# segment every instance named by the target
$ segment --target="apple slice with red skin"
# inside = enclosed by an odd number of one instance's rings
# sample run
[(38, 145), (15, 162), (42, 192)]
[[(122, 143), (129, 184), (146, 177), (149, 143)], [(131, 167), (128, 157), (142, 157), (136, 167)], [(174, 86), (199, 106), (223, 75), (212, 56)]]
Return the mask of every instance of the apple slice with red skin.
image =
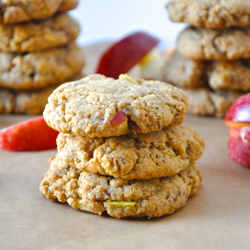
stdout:
[(102, 54), (97, 67), (96, 73), (102, 74), (108, 77), (112, 77), (117, 79), (120, 74), (126, 73), (131, 69), (159, 43), (159, 39), (156, 38), (144, 32), (136, 32), (129, 35), (114, 44)]
[(117, 126), (118, 125), (119, 125), (124, 122), (128, 120), (128, 117), (123, 112), (119, 111), (118, 110), (115, 116), (111, 121), (110, 123), (113, 125)]
[(43, 117), (44, 116), (40, 116), (14, 125), (0, 130), (0, 148), (3, 149), (13, 151), (35, 151), (46, 150), (56, 148), (56, 139), (59, 132), (56, 131), (48, 126)]
[(232, 159), (236, 162), (245, 167), (250, 168), (250, 93), (241, 96), (234, 102), (227, 112), (225, 119), (225, 124), (230, 127), (228, 135), (228, 153), (231, 159)]

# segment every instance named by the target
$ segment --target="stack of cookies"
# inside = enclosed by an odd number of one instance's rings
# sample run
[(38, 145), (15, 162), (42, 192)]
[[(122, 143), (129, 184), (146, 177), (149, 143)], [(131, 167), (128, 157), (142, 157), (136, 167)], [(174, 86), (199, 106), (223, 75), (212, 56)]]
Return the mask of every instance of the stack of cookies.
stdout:
[(172, 213), (183, 206), (189, 197), (195, 194), (201, 184), (201, 174), (195, 167), (195, 163), (202, 155), (204, 148), (204, 141), (200, 135), (191, 128), (182, 125), (188, 106), (188, 98), (185, 92), (169, 84), (158, 81), (136, 79), (126, 75), (121, 75), (117, 80), (98, 74), (94, 74), (77, 81), (66, 83), (57, 88), (50, 96), (44, 112), (44, 117), (49, 126), (60, 132), (57, 141), (57, 155), (50, 160), (50, 168), (44, 176), (40, 186), (40, 191), (43, 196), (53, 201), (67, 202), (72, 207), (101, 215), (106, 213), (115, 218), (132, 217), (157, 217)]
[(81, 72), (84, 62), (83, 56), (81, 50), (74, 41), (78, 37), (80, 30), (78, 22), (68, 15), (66, 11), (76, 8), (79, 0), (20, 0), (18, 1), (11, 0), (7, 1), (0, 1), (0, 113), (15, 113), (42, 114), (48, 97), (57, 86), (72, 78), (75, 79), (80, 71)]
[(172, 0), (167, 4), (167, 8), (170, 20), (176, 22), (184, 22), (190, 25), (180, 32), (177, 39), (176, 50), (165, 64), (164, 73), (165, 80), (172, 84), (185, 89), (189, 96), (190, 103), (189, 110), (192, 114), (224, 117), (229, 107), (236, 98), (250, 90), (250, 6), (249, 1), (241, 0), (236, 1), (234, 0), (221, 1), (215, 0)]

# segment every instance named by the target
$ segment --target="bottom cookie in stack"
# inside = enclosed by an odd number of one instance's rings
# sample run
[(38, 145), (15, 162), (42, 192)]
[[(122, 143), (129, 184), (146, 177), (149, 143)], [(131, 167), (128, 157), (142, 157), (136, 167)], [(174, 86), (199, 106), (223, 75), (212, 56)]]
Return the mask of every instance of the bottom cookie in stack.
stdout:
[(103, 138), (92, 138), (60, 133), (57, 140), (58, 153), (51, 161), (50, 169), (44, 176), (40, 186), (40, 192), (47, 198), (53, 201), (67, 202), (72, 207), (101, 215), (105, 212), (115, 218), (132, 217), (157, 217), (172, 213), (184, 206), (188, 198), (196, 193), (201, 184), (201, 173), (194, 167), (195, 163), (202, 155), (205, 144), (201, 136), (191, 128), (179, 125), (171, 127), (167, 127), (159, 131), (146, 134), (129, 134), (122, 136)]
[(221, 61), (197, 61), (184, 57), (175, 51), (167, 61), (164, 67), (164, 79), (168, 82), (185, 90), (189, 97), (189, 113), (197, 115), (215, 116), (220, 118), (224, 117), (228, 109), (239, 96), (250, 90), (250, 73), (249, 60)]
[[(35, 115), (42, 114), (42, 113), (47, 102), (48, 102), (48, 98), (55, 88), (59, 86), (61, 84), (58, 84), (52, 87), (47, 87), (40, 89), (33, 90), (27, 91), (17, 91), (9, 89), (1, 89), (0, 87), (0, 113), (3, 114), (26, 114)], [(80, 73), (71, 78), (67, 81), (72, 81), (77, 80), (82, 78), (84, 76)]]

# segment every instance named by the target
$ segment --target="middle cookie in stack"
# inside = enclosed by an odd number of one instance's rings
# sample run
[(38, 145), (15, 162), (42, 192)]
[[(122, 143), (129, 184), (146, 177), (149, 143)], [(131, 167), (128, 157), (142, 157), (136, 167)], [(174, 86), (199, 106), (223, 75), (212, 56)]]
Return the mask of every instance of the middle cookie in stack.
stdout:
[(191, 128), (181, 125), (187, 112), (188, 100), (186, 93), (179, 89), (163, 82), (135, 79), (123, 74), (118, 80), (95, 74), (84, 78), (79, 81), (64, 84), (56, 89), (50, 97), (44, 112), (45, 121), (53, 128), (60, 132), (57, 141), (58, 154), (51, 161), (50, 169), (45, 175), (40, 185), (40, 192), (47, 198), (54, 201), (66, 202), (72, 207), (100, 214), (106, 211), (110, 215), (117, 218), (146, 216), (150, 218), (172, 213), (184, 205), (189, 197), (197, 191), (201, 184), (201, 174), (194, 166), (197, 159), (201, 158), (204, 148), (204, 141), (199, 134)]
[(170, 19), (175, 22), (185, 22), (191, 26), (187, 27), (179, 34), (177, 39), (176, 50), (166, 64), (164, 70), (165, 80), (172, 84), (185, 89), (189, 96), (190, 102), (189, 111), (194, 114), (224, 117), (228, 109), (236, 98), (245, 93), (250, 91), (250, 11), (248, 1), (238, 0), (219, 1), (211, 0), (171, 0), (167, 5), (168, 14)]

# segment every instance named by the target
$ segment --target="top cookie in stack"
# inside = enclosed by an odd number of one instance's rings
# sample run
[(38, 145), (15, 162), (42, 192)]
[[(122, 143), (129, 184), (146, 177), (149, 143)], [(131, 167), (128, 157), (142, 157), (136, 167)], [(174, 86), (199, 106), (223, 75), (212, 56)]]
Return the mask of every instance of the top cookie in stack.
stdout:
[(1, 98), (0, 105), (0, 113), (19, 113), (40, 114), (42, 113), (50, 93), (60, 84), (72, 78), (76, 78), (78, 73), (81, 72), (84, 63), (84, 59), (81, 50), (74, 41), (78, 36), (80, 32), (80, 27), (77, 21), (71, 17), (65, 12), (77, 7), (78, 0), (55, 0), (51, 1), (27, 0), (21, 0), (17, 1), (0, 1), (0, 94)]
[(187, 112), (188, 98), (184, 91), (164, 82), (150, 80), (136, 79), (126, 75), (120, 75), (119, 79), (108, 78), (99, 74), (94, 74), (77, 81), (63, 84), (52, 93), (44, 112), (44, 118), (49, 125), (60, 132), (57, 141), (58, 154), (51, 160), (50, 168), (44, 177), (40, 185), (40, 192), (47, 198), (54, 201), (66, 202), (72, 207), (101, 214), (106, 211), (110, 215), (117, 218), (128, 217), (156, 217), (172, 213), (184, 205), (189, 197), (197, 191), (201, 184), (201, 174), (195, 167), (195, 163), (201, 156), (204, 149), (204, 141), (200, 135), (191, 128), (182, 125)]
[(170, 20), (176, 22), (184, 22), (190, 25), (179, 34), (177, 39), (176, 50), (166, 63), (164, 70), (164, 76), (166, 81), (185, 89), (189, 96), (190, 103), (189, 108), (189, 112), (199, 115), (207, 115), (219, 117), (224, 117), (228, 108), (236, 98), (250, 90), (250, 2), (242, 0), (230, 0), (226, 1), (210, 0), (172, 0), (167, 4), (167, 8)]

